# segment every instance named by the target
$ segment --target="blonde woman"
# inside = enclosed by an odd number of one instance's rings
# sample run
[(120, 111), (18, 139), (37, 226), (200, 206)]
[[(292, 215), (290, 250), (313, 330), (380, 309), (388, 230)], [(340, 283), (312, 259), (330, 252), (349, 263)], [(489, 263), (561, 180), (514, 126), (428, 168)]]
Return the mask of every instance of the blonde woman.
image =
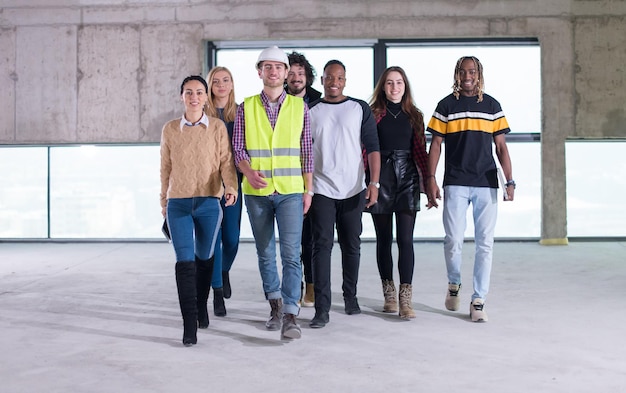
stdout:
[[(218, 232), (211, 285), (213, 289), (214, 316), (226, 316), (227, 312), (224, 303), (224, 298), (231, 298), (231, 290), (229, 272), (238, 251), (242, 208), (241, 195), (241, 186), (242, 176), (238, 171), (239, 194), (236, 203), (227, 209), (223, 209), (224, 214), (221, 226)], [(232, 138), (233, 127), (237, 106), (234, 95), (234, 84), (232, 73), (225, 67), (217, 66), (210, 70), (206, 80), (210, 87), (209, 94), (205, 110), (208, 116), (219, 118), (225, 123), (230, 141)], [(199, 291), (199, 301), (203, 300), (205, 305), (208, 297), (209, 287), (201, 288), (202, 292), (201, 297)], [(221, 205), (225, 207), (226, 200), (222, 198)]]

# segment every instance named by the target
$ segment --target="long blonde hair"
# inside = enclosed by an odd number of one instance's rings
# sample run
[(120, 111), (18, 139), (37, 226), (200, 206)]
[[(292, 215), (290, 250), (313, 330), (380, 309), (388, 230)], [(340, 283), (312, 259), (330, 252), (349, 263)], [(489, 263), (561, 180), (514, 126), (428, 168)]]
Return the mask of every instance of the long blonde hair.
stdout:
[(234, 80), (230, 71), (225, 67), (221, 66), (217, 66), (212, 68), (207, 75), (206, 81), (209, 86), (209, 96), (205, 107), (205, 111), (208, 116), (216, 117), (219, 118), (219, 114), (215, 102), (215, 97), (212, 91), (213, 78), (217, 72), (223, 71), (227, 73), (231, 80), (232, 88), (229, 94), (228, 99), (223, 111), (224, 122), (234, 122), (236, 113), (237, 105), (235, 101), (234, 90)]

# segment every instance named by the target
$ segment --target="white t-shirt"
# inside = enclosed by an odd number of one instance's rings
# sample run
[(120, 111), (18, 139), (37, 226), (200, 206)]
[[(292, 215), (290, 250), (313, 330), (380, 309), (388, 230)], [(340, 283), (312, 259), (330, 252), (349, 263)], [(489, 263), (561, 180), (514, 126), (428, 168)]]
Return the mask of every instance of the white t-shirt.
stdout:
[(379, 150), (378, 138), (375, 120), (369, 107), (364, 101), (348, 97), (344, 101), (337, 103), (326, 102), (322, 99), (312, 104), (310, 110), (314, 157), (313, 188), (315, 193), (334, 199), (347, 199), (359, 193), (365, 189), (365, 175), (362, 152), (364, 146), (367, 153)]

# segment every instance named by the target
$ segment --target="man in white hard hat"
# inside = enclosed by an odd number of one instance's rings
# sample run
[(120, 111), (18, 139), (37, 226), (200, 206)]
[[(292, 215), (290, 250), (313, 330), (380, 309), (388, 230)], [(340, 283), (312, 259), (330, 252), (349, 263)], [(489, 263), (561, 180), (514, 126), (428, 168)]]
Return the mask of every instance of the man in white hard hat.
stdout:
[[(308, 108), (301, 98), (286, 94), (283, 86), (289, 67), (287, 55), (279, 48), (274, 46), (265, 49), (260, 53), (256, 65), (258, 74), (263, 83), (263, 91), (258, 95), (245, 98), (238, 108), (233, 131), (233, 147), (236, 165), (244, 176), (242, 189), (256, 245), (260, 273), (266, 298), (270, 302), (271, 312), (266, 325), (267, 330), (281, 330), (281, 337), (285, 339), (301, 338), (301, 330), (296, 320), (300, 309), (298, 303), (301, 291), (302, 269), (300, 258), (300, 247), (303, 216), (309, 209), (313, 193), (312, 186), (313, 158)], [(277, 268), (274, 223), (277, 222), (282, 268), (282, 283)]]

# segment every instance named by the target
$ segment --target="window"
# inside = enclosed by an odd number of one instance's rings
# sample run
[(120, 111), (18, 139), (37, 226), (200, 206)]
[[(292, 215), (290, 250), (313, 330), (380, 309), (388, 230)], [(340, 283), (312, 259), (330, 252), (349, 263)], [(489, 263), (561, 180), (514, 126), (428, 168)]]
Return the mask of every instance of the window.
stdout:
[[(325, 63), (331, 59), (338, 59), (346, 65), (347, 82), (344, 94), (369, 101), (375, 84), (374, 72), (380, 74), (386, 66), (397, 65), (404, 68), (411, 84), (416, 104), (422, 111), (427, 124), (439, 100), (452, 92), (453, 76), (456, 62), (461, 56), (472, 55), (479, 58), (484, 67), (485, 91), (496, 98), (502, 106), (512, 131), (507, 138), (512, 156), (516, 181), (520, 185), (514, 204), (500, 203), (500, 218), (496, 230), (496, 237), (531, 238), (540, 236), (541, 203), (540, 164), (541, 96), (540, 48), (536, 39), (476, 41), (466, 40), (390, 40), (355, 42), (316, 41), (307, 43), (301, 42), (286, 42), (277, 44), (287, 52), (295, 50), (304, 54), (316, 70), (318, 75), (313, 87), (321, 91), (320, 78)], [(254, 67), (259, 51), (277, 42), (220, 42), (208, 44), (211, 59), (215, 59), (216, 64), (228, 67), (234, 73), (236, 97), (239, 103), (246, 96), (258, 94), (263, 88)], [(442, 237), (441, 210), (424, 208), (418, 215), (414, 234), (416, 238), (430, 239)], [(374, 238), (375, 234), (370, 215), (363, 214), (363, 238)], [(469, 218), (466, 236), (473, 237), (473, 223)], [(242, 225), (242, 237), (247, 233), (247, 218), (244, 214)], [(440, 185), (443, 177), (443, 166), (440, 162), (438, 176)], [(375, 64), (384, 64), (382, 69), (374, 70)], [(510, 143), (516, 141), (531, 142), (518, 144)], [(382, 54), (382, 59), (376, 57), (375, 53)]]
[(427, 118), (433, 113), (439, 100), (452, 92), (454, 68), (459, 57), (470, 55), (477, 57), (483, 65), (484, 70), (485, 92), (499, 101), (511, 128), (511, 133), (541, 133), (541, 90), (540, 47), (536, 45), (507, 45), (503, 44), (493, 45), (449, 45), (428, 43), (428, 45), (392, 46), (387, 49), (387, 65), (399, 65), (405, 70), (413, 88), (416, 104), (424, 113)]
[[(294, 46), (302, 43), (294, 42), (279, 46), (288, 53), (295, 51), (304, 54), (315, 70), (317, 75), (313, 87), (323, 93), (323, 89), (320, 81), (323, 73), (323, 68), (327, 61), (334, 59), (340, 60), (346, 67), (346, 85), (344, 94), (368, 101), (372, 92), (371, 82), (373, 78), (373, 52), (371, 47), (329, 47), (323, 48)], [(216, 64), (227, 67), (233, 75), (235, 87), (235, 98), (238, 103), (242, 102), (244, 98), (261, 93), (263, 86), (256, 70), (256, 61), (261, 50), (276, 43), (259, 43), (259, 47), (242, 49), (228, 48), (216, 50)]]
[(48, 234), (48, 189), (47, 185), (48, 177), (48, 148), (40, 146), (0, 148), (0, 177), (2, 185), (0, 192), (0, 238), (46, 238)]
[(626, 210), (623, 204), (623, 196), (626, 192), (626, 180), (623, 175), (626, 171), (626, 141), (601, 141), (586, 140), (582, 141), (566, 141), (567, 194), (567, 210), (568, 236), (575, 237), (587, 237), (626, 236)]

